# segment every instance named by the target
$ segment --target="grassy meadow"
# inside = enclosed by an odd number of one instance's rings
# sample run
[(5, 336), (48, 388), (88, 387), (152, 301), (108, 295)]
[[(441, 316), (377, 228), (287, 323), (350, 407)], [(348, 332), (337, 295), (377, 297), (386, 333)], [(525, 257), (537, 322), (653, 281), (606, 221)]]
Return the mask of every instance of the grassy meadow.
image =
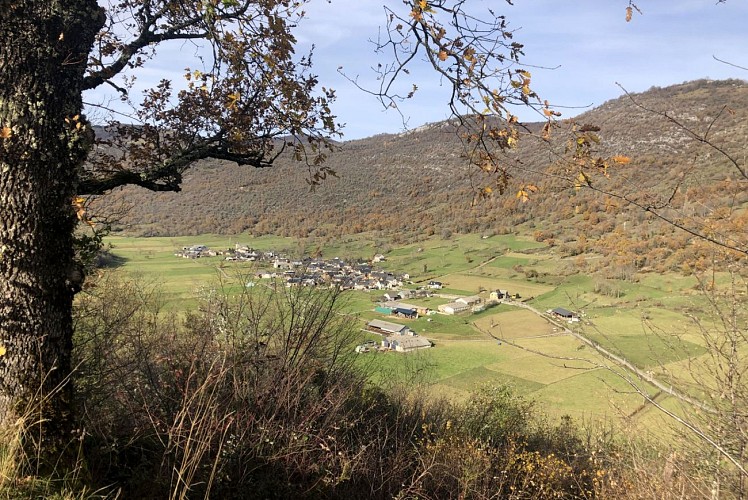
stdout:
[[(415, 286), (436, 278), (446, 286), (432, 297), (405, 301), (434, 309), (458, 295), (477, 295), (487, 298), (489, 290), (505, 288), (540, 311), (561, 306), (582, 314), (582, 321), (572, 326), (585, 336), (642, 368), (659, 374), (683, 372), (687, 361), (706, 352), (696, 327), (681, 311), (694, 305), (694, 279), (681, 276), (644, 275), (637, 283), (617, 282), (617, 297), (595, 293), (595, 279), (581, 274), (554, 274), (554, 263), (559, 263), (550, 251), (535, 241), (508, 235), (485, 238), (476, 235), (458, 236), (448, 240), (434, 239), (394, 248), (383, 247), (381, 243), (364, 235), (329, 244), (287, 238), (205, 235), (198, 237), (146, 238), (110, 237), (107, 241), (123, 272), (137, 274), (160, 287), (168, 310), (181, 311), (196, 305), (201, 289), (218, 285), (240, 287), (260, 268), (254, 263), (228, 262), (219, 257), (189, 260), (173, 255), (184, 246), (201, 244), (217, 250), (245, 244), (261, 250), (286, 251), (290, 256), (313, 255), (325, 258), (368, 259), (381, 252), (387, 259), (376, 267), (390, 271), (409, 274)], [(635, 418), (654, 426), (659, 419), (611, 368), (611, 364), (598, 353), (530, 311), (503, 304), (475, 314), (449, 316), (439, 314), (412, 320), (388, 318), (374, 311), (377, 292), (347, 291), (347, 309), (356, 315), (361, 329), (370, 319), (384, 319), (406, 325), (434, 343), (434, 348), (406, 355), (389, 352), (362, 354), (358, 359), (374, 381), (385, 386), (403, 383), (416, 385), (439, 396), (462, 399), (482, 385), (508, 384), (537, 402), (551, 416), (570, 415), (581, 418)], [(361, 340), (378, 338), (362, 331)], [(540, 271), (528, 278), (527, 269)]]

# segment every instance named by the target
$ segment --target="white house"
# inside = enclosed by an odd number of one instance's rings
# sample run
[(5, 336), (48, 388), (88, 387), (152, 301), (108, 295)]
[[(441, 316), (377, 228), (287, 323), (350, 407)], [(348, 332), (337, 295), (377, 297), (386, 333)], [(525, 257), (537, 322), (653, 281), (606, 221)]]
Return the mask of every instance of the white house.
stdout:
[(432, 347), (432, 343), (426, 338), (418, 336), (409, 336), (405, 337), (401, 336), (392, 336), (386, 338), (383, 342), (383, 346), (394, 350), (398, 352), (409, 352), (421, 349)]
[(438, 311), (448, 315), (453, 315), (467, 310), (471, 307), (464, 303), (460, 302), (452, 302), (438, 306)]
[(483, 301), (481, 297), (476, 295), (476, 296), (463, 297), (456, 299), (455, 303), (456, 302), (464, 304), (470, 306), (474, 305), (479, 304)]

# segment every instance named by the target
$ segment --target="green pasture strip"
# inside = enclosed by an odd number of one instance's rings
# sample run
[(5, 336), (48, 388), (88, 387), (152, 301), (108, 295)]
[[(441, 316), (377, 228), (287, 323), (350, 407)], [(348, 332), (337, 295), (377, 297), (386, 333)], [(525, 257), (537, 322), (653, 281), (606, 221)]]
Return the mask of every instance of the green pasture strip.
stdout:
[[(422, 307), (426, 307), (432, 310), (438, 310), (438, 306), (448, 303), (453, 300), (437, 296), (432, 296), (421, 298), (403, 299), (402, 302)], [(437, 289), (435, 292), (439, 292)]]
[[(574, 337), (567, 335), (519, 339), (513, 342), (517, 347), (504, 343), (500, 346), (505, 349), (508, 360), (503, 364), (490, 365), (492, 369), (498, 370), (513, 376), (517, 376), (541, 383), (548, 384), (571, 377), (593, 369), (604, 360), (598, 353), (587, 347)], [(592, 363), (585, 361), (589, 359)]]
[(707, 351), (701, 346), (675, 337), (671, 338), (665, 338), (658, 335), (642, 333), (618, 333), (606, 335), (594, 332), (588, 332), (584, 334), (591, 340), (599, 344), (613, 353), (622, 356), (639, 368), (650, 368), (702, 354)]
[(395, 380), (403, 382), (416, 378), (423, 383), (432, 384), (448, 377), (452, 377), (472, 368), (496, 362), (502, 355), (498, 347), (492, 342), (480, 340), (458, 340), (437, 342), (435, 347), (410, 353), (384, 352), (366, 354), (361, 356), (363, 362), (369, 362), (373, 381), (377, 383), (387, 383)]
[(212, 259), (185, 259), (174, 256), (175, 246), (168, 238), (148, 239), (140, 245), (140, 241), (130, 241), (133, 239), (110, 238), (113, 245), (112, 253), (124, 259), (124, 264), (121, 268), (126, 272), (141, 276), (147, 281), (151, 280), (159, 286), (167, 298), (174, 300), (196, 297), (198, 290), (212, 282), (217, 281), (220, 275), (216, 267), (219, 261)]
[(479, 290), (483, 289), (488, 291), (500, 289), (508, 290), (512, 294), (519, 293), (522, 298), (536, 297), (551, 292), (553, 288), (546, 285), (529, 282), (525, 280), (517, 280), (501, 279), (464, 273), (452, 274), (443, 278), (445, 285), (451, 288), (456, 288), (466, 290), (471, 294), (478, 294)]
[(551, 335), (557, 332), (557, 328), (552, 325), (546, 320), (527, 310), (505, 305), (488, 310), (489, 314), (480, 316), (472, 321), (478, 329), (482, 331), (489, 332), (494, 336), (498, 338), (511, 340), (520, 338), (547, 335)]
[(595, 369), (586, 371), (550, 384), (534, 393), (541, 409), (552, 414), (562, 415), (567, 414), (577, 418), (591, 417), (608, 419), (614, 422), (628, 417), (643, 401), (642, 396), (634, 393), (628, 383), (610, 371), (603, 369)]
[(525, 237), (514, 235), (498, 235), (485, 240), (501, 246), (505, 247), (513, 251), (521, 251), (541, 249), (546, 247), (545, 243), (538, 242), (529, 237)]
[(666, 293), (681, 292), (692, 289), (697, 285), (698, 281), (694, 276), (671, 273), (664, 275), (657, 273), (646, 273), (639, 275), (639, 282), (644, 285), (649, 286), (652, 288), (661, 290)]
[(383, 315), (373, 310), (361, 310), (357, 311), (360, 322), (360, 327), (363, 329), (369, 321), (377, 319), (395, 322), (392, 318)]
[(197, 236), (161, 237), (140, 237), (110, 236), (105, 239), (105, 244), (112, 244), (115, 254), (119, 251), (135, 251), (139, 253), (156, 252), (168, 252), (172, 254), (186, 246), (199, 245), (205, 245), (213, 250), (220, 250), (233, 249), (236, 244), (246, 245), (256, 249), (265, 251), (270, 250), (294, 252), (307, 246), (314, 246), (312, 242), (306, 242), (291, 238), (272, 236), (253, 237), (246, 235), (224, 235), (206, 234)]
[[(613, 307), (602, 309), (588, 309), (588, 318), (596, 329), (608, 335), (617, 333), (657, 334), (667, 338), (677, 337), (698, 344), (703, 344), (703, 340), (698, 327), (692, 319), (679, 312), (658, 307), (643, 307)], [(711, 330), (715, 326), (706, 320), (703, 326)]]
[(682, 442), (683, 437), (690, 435), (695, 443), (701, 441), (698, 437), (672, 417), (665, 413), (666, 410), (679, 417), (683, 417), (700, 425), (707, 425), (702, 419), (706, 415), (675, 397), (650, 391), (650, 395), (656, 395), (655, 400), (664, 410), (659, 409), (649, 402), (639, 406), (639, 410), (636, 414), (633, 424), (637, 425), (638, 432), (642, 433), (649, 439), (671, 446), (676, 441)]
[(487, 306), (483, 311), (475, 313), (470, 314), (468, 317), (471, 323), (475, 323), (477, 321), (481, 321), (492, 316), (501, 313), (510, 312), (517, 309), (513, 307), (505, 304), (498, 303), (500, 304), (483, 304)]
[[(327, 259), (338, 258), (350, 260), (371, 260), (376, 253), (381, 253), (374, 241), (370, 239), (365, 235), (343, 238), (333, 240), (327, 239), (321, 242), (313, 241), (307, 244), (307, 255), (311, 255), (320, 251), (322, 258)], [(383, 263), (384, 267), (387, 264)]]
[(497, 358), (504, 357), (499, 348), (494, 342), (481, 340), (466, 340), (462, 341), (452, 341), (449, 346), (443, 345), (441, 349), (437, 347), (423, 352), (432, 356), (432, 360), (435, 364), (433, 371), (434, 380), (442, 380), (478, 366), (483, 366), (487, 364), (496, 362)]
[(372, 299), (379, 296), (379, 293), (372, 291), (373, 292), (359, 291), (348, 291), (344, 292), (347, 303), (347, 309), (354, 312), (372, 312), (376, 304)]
[(532, 302), (535, 307), (541, 310), (552, 309), (556, 307), (564, 307), (574, 311), (582, 304), (586, 302), (583, 297), (583, 294), (591, 293), (594, 287), (593, 278), (583, 275), (572, 275), (563, 280), (560, 285), (541, 294), (536, 295)]
[(441, 295), (447, 295), (466, 296), (470, 296), (478, 294), (477, 290), (473, 290), (457, 288), (452, 287), (445, 283), (446, 286), (437, 292)]
[[(559, 269), (563, 266), (567, 264), (566, 260), (561, 260), (555, 255), (548, 253), (541, 253), (539, 254), (532, 254), (535, 259), (522, 268), (526, 271), (533, 270), (542, 275), (554, 276), (559, 274)], [(576, 268), (576, 264), (572, 264), (574, 268)]]
[(448, 273), (457, 272), (469, 269), (477, 265), (474, 257), (466, 256), (465, 249), (458, 244), (449, 242), (441, 242), (446, 244), (442, 246), (431, 247), (426, 245), (415, 248), (409, 247), (387, 254), (388, 268), (401, 272), (407, 272), (415, 282), (423, 282)]
[(494, 268), (510, 269), (518, 265), (525, 266), (537, 260), (532, 258), (522, 255), (524, 254), (514, 254), (510, 255), (505, 255), (496, 257), (493, 261), (487, 265)]
[[(662, 382), (677, 388), (682, 392), (698, 400), (703, 401), (712, 406), (725, 403), (727, 400), (721, 400), (718, 404), (714, 399), (727, 392), (725, 389), (727, 385), (724, 376), (725, 367), (730, 366), (726, 358), (712, 357), (711, 353), (706, 353), (660, 366), (651, 369), (654, 375)], [(744, 346), (735, 354), (741, 359), (748, 357), (748, 346)], [(732, 353), (726, 353), (729, 357)]]
[[(650, 403), (644, 402), (639, 407), (631, 424), (636, 426), (636, 432), (644, 439), (665, 445), (669, 445), (682, 440), (684, 432), (690, 432), (680, 424), (673, 418)], [(655, 399), (659, 405), (678, 416), (684, 416), (692, 410), (684, 411), (684, 407), (677, 399), (669, 396), (660, 395)]]
[(484, 339), (485, 336), (476, 331), (471, 325), (471, 318), (469, 314), (453, 315), (436, 314), (418, 318), (407, 323), (408, 320), (393, 319), (394, 322), (404, 324), (408, 326), (420, 335), (428, 337), (434, 336), (436, 341), (443, 339), (448, 339), (473, 338)]
[(484, 239), (477, 235), (460, 235), (447, 240), (435, 239), (420, 242), (391, 250), (385, 254), (389, 268), (396, 271), (409, 273), (414, 281), (426, 281), (435, 277), (471, 269), (509, 250), (522, 250), (534, 248), (542, 248), (543, 245), (533, 241), (524, 240), (511, 235), (495, 236)]
[(523, 282), (528, 282), (524, 278), (524, 274), (518, 273), (511, 269), (488, 266), (476, 267), (465, 272), (467, 274), (478, 277), (484, 277), (488, 279), (503, 280), (508, 280), (510, 281), (515, 280)]
[(478, 366), (454, 376), (443, 379), (439, 381), (439, 385), (445, 385), (469, 392), (473, 392), (484, 386), (489, 386), (506, 385), (511, 387), (519, 394), (527, 395), (544, 387), (544, 384), (496, 371), (486, 366)]

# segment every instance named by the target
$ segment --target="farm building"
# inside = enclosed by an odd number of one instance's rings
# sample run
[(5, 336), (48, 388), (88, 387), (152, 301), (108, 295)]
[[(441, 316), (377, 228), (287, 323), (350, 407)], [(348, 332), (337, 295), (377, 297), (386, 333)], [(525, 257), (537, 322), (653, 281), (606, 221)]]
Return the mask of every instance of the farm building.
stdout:
[(472, 305), (471, 312), (474, 313), (478, 313), (483, 311), (486, 310), (487, 305), (485, 304), (477, 304), (473, 306)]
[(422, 306), (396, 301), (388, 301), (381, 304), (380, 303), (380, 307), (389, 308), (394, 315), (396, 309), (408, 309), (415, 310), (419, 316), (424, 316), (429, 314), (430, 310), (428, 307)]
[(407, 326), (389, 322), (380, 320), (371, 320), (367, 325), (367, 329), (371, 332), (386, 336), (397, 335), (412, 335), (414, 334)]
[(456, 302), (471, 306), (481, 303), (482, 301), (481, 297), (476, 295), (476, 296), (463, 297), (456, 299), (455, 303)]
[(508, 291), (499, 289), (497, 290), (491, 291), (489, 296), (491, 300), (501, 300), (510, 299), (511, 297)]
[(392, 314), (397, 315), (395, 316), (402, 317), (411, 319), (415, 319), (418, 317), (418, 313), (415, 308), (410, 308), (398, 307), (392, 310)]
[(383, 346), (394, 350), (398, 352), (409, 352), (421, 349), (432, 347), (432, 343), (426, 338), (415, 335), (413, 336), (391, 336), (382, 341)]
[(570, 320), (572, 320), (577, 316), (573, 312), (561, 307), (558, 307), (551, 310), (550, 314), (559, 318)]
[(443, 313), (449, 315), (453, 315), (467, 310), (471, 307), (465, 303), (459, 302), (452, 302), (438, 306), (438, 310)]

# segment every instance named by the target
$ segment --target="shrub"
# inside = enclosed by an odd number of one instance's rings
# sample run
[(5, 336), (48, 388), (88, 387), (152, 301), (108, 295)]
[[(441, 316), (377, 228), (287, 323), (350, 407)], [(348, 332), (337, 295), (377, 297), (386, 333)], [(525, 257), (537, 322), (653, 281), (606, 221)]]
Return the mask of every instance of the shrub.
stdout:
[(552, 425), (537, 414), (532, 403), (505, 387), (483, 389), (461, 404), (431, 398), (400, 385), (385, 390), (372, 386), (354, 362), (355, 322), (343, 313), (341, 292), (314, 288), (256, 287), (233, 290), (227, 284), (206, 292), (196, 311), (179, 317), (162, 312), (154, 288), (110, 273), (82, 296), (77, 308), (78, 405), (87, 431), (85, 455), (94, 487), (105, 486), (127, 498), (491, 498), (555, 498), (620, 496), (624, 475), (617, 469), (613, 441), (583, 433), (569, 418)]

